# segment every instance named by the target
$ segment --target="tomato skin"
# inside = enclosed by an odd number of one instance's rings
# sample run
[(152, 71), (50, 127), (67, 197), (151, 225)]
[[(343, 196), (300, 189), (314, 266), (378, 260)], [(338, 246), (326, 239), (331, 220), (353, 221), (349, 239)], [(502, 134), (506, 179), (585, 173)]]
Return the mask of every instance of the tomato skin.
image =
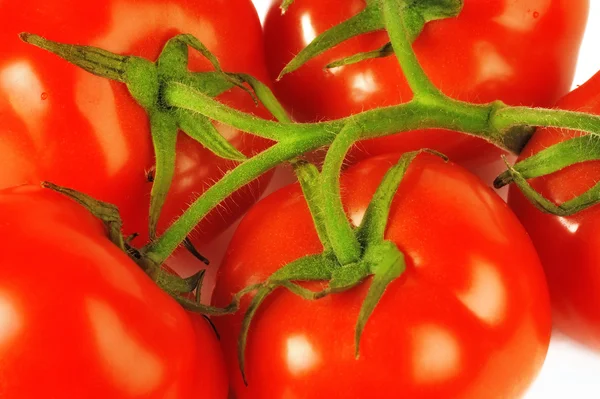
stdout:
[(214, 330), (210, 325), (201, 315), (188, 312), (190, 318), (194, 329), (197, 342), (199, 343), (198, 348), (200, 349), (198, 357), (200, 373), (197, 378), (198, 386), (195, 395), (190, 398), (198, 397), (202, 393), (201, 398), (213, 399), (228, 398), (229, 387), (226, 366), (222, 352)]
[[(262, 32), (256, 12), (250, 0), (102, 0), (91, 3), (72, 0), (48, 1), (34, 0), (23, 2), (3, 1), (0, 7), (0, 104), (0, 154), (5, 161), (0, 172), (0, 188), (26, 183), (38, 184), (42, 179), (73, 188), (118, 206), (124, 219), (126, 234), (137, 232), (142, 235), (135, 243), (143, 245), (147, 239), (148, 213), (151, 184), (147, 182), (147, 173), (155, 163), (147, 114), (135, 102), (124, 85), (94, 76), (49, 53), (20, 41), (18, 34), (26, 30), (57, 41), (98, 46), (114, 52), (139, 56), (155, 60), (168, 39), (181, 32), (194, 34), (214, 52), (226, 70), (253, 74), (264, 81), (268, 80), (263, 58)], [(159, 225), (161, 232), (196, 198), (233, 166), (232, 162), (221, 160), (193, 141), (180, 134), (176, 176)], [(211, 213), (198, 228), (195, 234), (197, 245), (206, 243), (235, 220), (253, 203), (270, 178), (266, 175), (263, 179), (241, 190), (218, 211)], [(247, 156), (266, 148), (270, 143), (228, 128), (220, 128), (230, 141)], [(233, 90), (218, 98), (234, 107), (266, 117), (266, 110), (255, 106), (249, 95), (241, 90)], [(197, 71), (212, 70), (208, 62), (195, 52), (190, 51), (190, 69)]]
[[(559, 217), (543, 213), (534, 208), (516, 187), (511, 187), (509, 193), (509, 204), (528, 231), (537, 249), (546, 273), (553, 304), (553, 319), (556, 326), (572, 337), (595, 348), (600, 350), (600, 308), (597, 304), (600, 300), (600, 274), (597, 267), (600, 261), (600, 238), (598, 234), (600, 227), (600, 207), (594, 206), (573, 216)], [(536, 190), (555, 203), (560, 204), (582, 194), (596, 184), (600, 175), (600, 162), (594, 161), (571, 166), (548, 176), (532, 179), (531, 184)], [(559, 108), (596, 114), (600, 114), (600, 73), (565, 97), (556, 104)], [(550, 146), (582, 134), (578, 132), (553, 129), (538, 129), (522, 153), (520, 159), (526, 158)]]
[[(589, 0), (465, 0), (463, 10), (459, 17), (429, 23), (414, 44), (414, 49), (426, 73), (437, 87), (452, 98), (479, 103), (501, 100), (512, 105), (550, 106), (570, 89), (589, 8)], [(386, 32), (376, 32), (352, 39), (326, 52), (277, 82), (274, 87), (277, 95), (300, 122), (340, 118), (366, 110), (405, 102), (411, 99), (412, 95), (395, 57), (371, 60), (329, 71), (323, 69), (328, 63), (346, 56), (379, 48), (388, 40)], [(265, 20), (265, 39), (269, 72), (274, 80), (286, 64), (317, 35), (360, 12), (365, 6), (365, 0), (297, 0), (283, 16), (278, 8), (279, 2), (274, 2)], [(498, 159), (499, 151), (483, 141), (452, 132), (431, 129), (426, 135), (420, 130), (362, 142), (353, 154), (354, 160), (390, 152), (403, 152), (424, 148), (434, 148), (446, 154), (453, 160), (475, 170), (482, 165)], [(532, 56), (543, 62), (532, 62)]]
[[(302, 300), (283, 290), (276, 291), (258, 311), (250, 330), (246, 355), (247, 389), (243, 384), (238, 370), (236, 346), (243, 311), (233, 316), (215, 318), (237, 398), (384, 398), (507, 398), (522, 395), (542, 365), (549, 342), (551, 327), (549, 298), (539, 260), (525, 232), (506, 204), (479, 180), (462, 168), (429, 155), (421, 155), (411, 166), (394, 200), (386, 234), (407, 256), (407, 271), (390, 285), (366, 326), (361, 344), (359, 360), (354, 358), (354, 329), (361, 303), (369, 286), (365, 283), (350, 291), (313, 302)], [(243, 219), (230, 245), (224, 263), (218, 272), (213, 302), (222, 306), (242, 287), (264, 280), (281, 266), (305, 255), (318, 253), (322, 250), (299, 186), (291, 185), (278, 191), (255, 205)], [(384, 172), (398, 159), (396, 154), (366, 160), (348, 169), (342, 177), (342, 191), (347, 212), (351, 220), (359, 221)], [(306, 285), (316, 290), (324, 287), (321, 282)]]
[[(220, 364), (217, 342), (206, 325), (201, 342), (185, 311), (153, 283), (129, 258), (107, 239), (102, 224), (76, 203), (56, 193), (32, 185), (0, 191), (0, 338), (0, 397), (13, 398), (43, 397), (72, 399), (87, 398), (143, 399), (188, 398), (199, 393), (203, 383), (206, 391), (222, 392), (227, 385), (225, 370), (214, 369), (211, 379), (203, 379), (204, 373), (212, 371), (206, 364)], [(226, 398), (225, 393), (210, 398)]]

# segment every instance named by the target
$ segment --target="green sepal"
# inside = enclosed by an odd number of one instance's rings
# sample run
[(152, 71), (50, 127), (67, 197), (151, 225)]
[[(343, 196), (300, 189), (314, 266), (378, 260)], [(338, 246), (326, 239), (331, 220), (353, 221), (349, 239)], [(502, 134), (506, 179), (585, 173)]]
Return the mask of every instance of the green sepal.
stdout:
[(177, 112), (177, 117), (180, 129), (186, 133), (190, 137), (201, 144), (213, 153), (222, 158), (241, 162), (248, 158), (222, 136), (211, 121), (207, 117), (187, 110), (179, 109)]
[(446, 156), (434, 150), (426, 149), (410, 152), (403, 154), (395, 165), (394, 165), (387, 171), (370, 202), (362, 221), (356, 232), (358, 238), (362, 246), (366, 248), (373, 244), (377, 244), (383, 241), (386, 228), (393, 199), (408, 169), (417, 156), (423, 153), (428, 153), (439, 157), (446, 161), (449, 159)]
[(327, 69), (337, 68), (343, 66), (355, 64), (369, 59), (384, 58), (389, 56), (394, 55), (393, 45), (389, 42), (380, 48), (372, 51), (358, 53), (332, 62), (326, 65)]
[(324, 32), (318, 36), (286, 65), (279, 75), (278, 80), (285, 75), (298, 69), (307, 62), (328, 50), (343, 42), (359, 35), (383, 29), (384, 27), (379, 3), (376, 2), (368, 5), (365, 9), (356, 15)]
[(22, 33), (18, 36), (25, 42), (48, 51), (85, 70), (88, 72), (98, 76), (121, 82), (126, 82), (125, 76), (129, 60), (134, 57), (117, 55), (99, 48), (94, 47), (65, 44), (51, 41), (34, 34), (28, 33)]
[(399, 0), (402, 5), (403, 9), (400, 15), (404, 16), (406, 25), (409, 30), (409, 36), (412, 42), (418, 37), (426, 23), (436, 20), (451, 18), (458, 16), (463, 8), (464, 0)]
[(112, 204), (97, 200), (83, 193), (48, 182), (43, 182), (42, 187), (47, 188), (62, 194), (77, 202), (84, 207), (94, 216), (102, 221), (106, 227), (109, 239), (143, 269), (145, 273), (157, 283), (157, 285), (170, 294), (188, 293), (198, 289), (203, 277), (203, 272), (198, 273), (190, 277), (183, 279), (175, 275), (164, 270), (157, 265), (144, 258), (144, 254), (139, 251), (130, 245), (129, 241), (124, 238), (122, 234), (122, 221), (117, 207)]
[(177, 122), (171, 114), (156, 110), (150, 113), (150, 123), (154, 148), (156, 164), (153, 184), (151, 192), (149, 216), (149, 233), (150, 239), (156, 238), (156, 231), (159, 218), (174, 176), (176, 161), (176, 146), (178, 130)]
[(323, 254), (317, 255), (309, 255), (286, 265), (270, 276), (268, 280), (259, 287), (251, 301), (243, 319), (238, 340), (238, 357), (239, 367), (245, 384), (247, 384), (245, 369), (245, 353), (249, 331), (253, 319), (260, 306), (272, 292), (281, 287), (286, 288), (295, 294), (309, 300), (316, 300), (326, 295), (326, 292), (314, 292), (292, 283), (294, 281), (317, 281), (330, 280), (334, 269), (338, 267), (338, 264), (334, 257)]
[(370, 272), (373, 276), (369, 290), (363, 302), (359, 315), (355, 329), (355, 355), (358, 359), (360, 348), (360, 341), (366, 325), (369, 319), (385, 292), (390, 283), (399, 278), (406, 269), (406, 264), (404, 255), (393, 242), (385, 241), (379, 244), (371, 246), (365, 255), (364, 261), (370, 265)]
[(181, 294), (187, 294), (195, 291), (199, 291), (205, 274), (205, 270), (202, 270), (191, 276), (186, 278), (182, 278), (171, 273), (161, 268), (157, 273), (154, 279), (158, 286), (168, 293), (173, 296)]
[(281, 104), (277, 99), (270, 88), (259, 80), (248, 74), (241, 73), (239, 74), (234, 74), (239, 80), (248, 84), (252, 89), (258, 99), (279, 122), (293, 122)]
[[(600, 141), (598, 137), (594, 135), (583, 135), (553, 145), (517, 163), (512, 169), (525, 179), (529, 179), (549, 175), (572, 165), (589, 161), (600, 160)], [(513, 173), (509, 170), (499, 176), (494, 182), (495, 188), (500, 188), (511, 183)]]
[(399, 161), (387, 171), (368, 206), (360, 226), (357, 230), (357, 236), (362, 245), (366, 247), (371, 244), (378, 243), (384, 240), (384, 236), (388, 221), (391, 205), (394, 197), (412, 161), (419, 155), (421, 151), (417, 151), (404, 154), (400, 157)]
[(363, 261), (342, 266), (334, 270), (330, 281), (326, 291), (330, 293), (341, 293), (357, 286), (369, 275), (369, 270), (366, 264)]
[(284, 266), (271, 275), (266, 283), (271, 283), (279, 281), (319, 281), (330, 280), (332, 277), (332, 272), (339, 266), (335, 258), (327, 253), (309, 255), (299, 259)]
[(546, 198), (532, 187), (524, 176), (517, 170), (508, 163), (505, 159), (511, 179), (527, 199), (540, 211), (558, 216), (565, 217), (573, 215), (599, 203), (600, 203), (600, 182), (596, 184), (583, 194), (578, 196), (573, 199), (558, 205)]
[[(281, 72), (278, 78), (279, 80), (286, 74), (293, 72), (312, 59), (343, 42), (359, 35), (384, 29), (385, 25), (382, 14), (381, 0), (369, 0), (364, 10), (347, 20), (333, 27), (319, 35), (305, 48), (290, 61)], [(403, 24), (406, 28), (408, 37), (411, 42), (415, 40), (422, 31), (426, 23), (436, 20), (455, 17), (462, 11), (464, 0), (398, 0), (398, 16), (403, 19)], [(389, 56), (394, 54), (391, 42), (378, 49), (353, 55), (333, 62), (326, 67), (331, 68), (357, 63), (364, 60)]]
[(210, 265), (210, 260), (201, 254), (196, 248), (193, 244), (189, 236), (182, 242), (182, 246), (195, 258), (206, 265)]
[(237, 352), (239, 367), (243, 381), (246, 386), (248, 385), (245, 369), (245, 355), (247, 344), (249, 330), (253, 319), (260, 306), (273, 291), (278, 287), (273, 285), (264, 287), (258, 290), (252, 299), (244, 316), (242, 322), (240, 333), (238, 340)]
[(283, 15), (289, 8), (292, 4), (293, 4), (294, 0), (283, 0), (281, 6), (280, 4), (280, 8)]
[(57, 185), (50, 182), (45, 181), (40, 184), (43, 187), (59, 193), (73, 200), (81, 205), (85, 208), (95, 217), (103, 222), (107, 231), (108, 237), (112, 243), (113, 243), (124, 252), (130, 254), (130, 247), (128, 243), (124, 238), (122, 234), (122, 229), (123, 223), (118, 209), (116, 205), (95, 199), (88, 195), (75, 190)]
[(220, 72), (212, 71), (206, 72), (192, 72), (187, 74), (179, 79), (179, 82), (191, 87), (193, 87), (198, 91), (210, 97), (214, 98), (232, 89), (235, 85)]

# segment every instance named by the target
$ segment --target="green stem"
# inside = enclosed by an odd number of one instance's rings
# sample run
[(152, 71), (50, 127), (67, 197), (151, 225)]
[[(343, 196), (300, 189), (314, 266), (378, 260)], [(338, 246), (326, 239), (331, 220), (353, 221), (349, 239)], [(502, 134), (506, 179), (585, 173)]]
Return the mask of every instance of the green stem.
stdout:
[(346, 155), (350, 148), (360, 137), (362, 130), (359, 125), (350, 122), (341, 131), (331, 145), (326, 156), (322, 171), (321, 184), (321, 190), (324, 210), (323, 217), (325, 226), (333, 251), (341, 265), (345, 265), (357, 262), (361, 256), (361, 247), (352, 227), (346, 215), (341, 197), (340, 178), (341, 169)]
[(412, 47), (413, 38), (407, 25), (407, 19), (416, 15), (407, 12), (408, 6), (404, 0), (383, 0), (383, 16), (385, 27), (389, 35), (392, 47), (394, 51), (409, 85), (416, 97), (429, 95), (435, 97), (439, 97), (443, 95), (433, 84), (427, 76), (421, 66)]
[(308, 137), (302, 140), (279, 143), (241, 164), (208, 189), (205, 193), (192, 204), (180, 218), (176, 220), (162, 236), (141, 251), (149, 259), (158, 265), (162, 264), (179, 245), (191, 232), (196, 225), (216, 206), (234, 192), (274, 167), (303, 153), (308, 152), (327, 144), (328, 136), (319, 136), (317, 137)]
[(170, 82), (162, 89), (163, 100), (167, 105), (197, 112), (224, 124), (232, 126), (238, 129), (261, 137), (278, 141), (284, 140), (289, 137), (292, 133), (300, 135), (320, 134), (326, 130), (327, 124), (298, 124), (287, 122), (277, 122), (260, 118), (234, 109), (190, 87), (178, 82)]
[(188, 209), (167, 231), (145, 250), (154, 262), (161, 263), (170, 255), (209, 211), (233, 192), (279, 164), (321, 147), (330, 145), (345, 125), (363, 126), (356, 139), (373, 138), (411, 130), (436, 128), (458, 131), (482, 138), (502, 148), (518, 154), (533, 132), (526, 125), (539, 126), (547, 125), (600, 133), (600, 117), (585, 114), (563, 111), (509, 107), (500, 102), (481, 105), (472, 104), (446, 98), (419, 97), (408, 103), (369, 111), (347, 118), (329, 122), (309, 124), (281, 123), (258, 118), (233, 109), (180, 83), (168, 83), (164, 89), (164, 98), (167, 105), (184, 108), (201, 114), (225, 124), (264, 137), (282, 140), (279, 144), (240, 165), (213, 186)]
[(515, 127), (525, 125), (540, 127), (553, 127), (578, 131), (585, 132), (596, 135), (600, 135), (600, 116), (584, 113), (553, 109), (518, 107), (505, 107), (496, 112), (491, 121), (491, 125), (499, 131), (507, 131)]
[(270, 121), (259, 118), (231, 108), (181, 83), (169, 83), (164, 87), (163, 100), (166, 105), (185, 109), (196, 112), (216, 121), (253, 134), (275, 140), (293, 141), (297, 138), (327, 136), (326, 144), (330, 144), (342, 128), (352, 119), (361, 126), (368, 126), (364, 130), (362, 139), (380, 137), (413, 129), (438, 128), (459, 131), (482, 138), (499, 147), (514, 153), (519, 153), (523, 145), (531, 135), (531, 131), (522, 132), (510, 126), (504, 130), (499, 130), (490, 123), (490, 118), (502, 107), (510, 108), (499, 102), (481, 105), (462, 102), (448, 98), (421, 98), (409, 103), (366, 111), (351, 117), (327, 122), (302, 124)]

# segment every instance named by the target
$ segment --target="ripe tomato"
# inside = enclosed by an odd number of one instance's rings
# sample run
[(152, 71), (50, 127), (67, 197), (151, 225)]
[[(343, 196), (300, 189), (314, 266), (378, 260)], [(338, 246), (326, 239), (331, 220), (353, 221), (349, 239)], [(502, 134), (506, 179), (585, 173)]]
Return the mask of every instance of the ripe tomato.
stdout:
[[(514, 105), (549, 106), (570, 89), (589, 6), (589, 0), (466, 0), (460, 17), (428, 23), (413, 46), (424, 69), (435, 85), (448, 95), (457, 99), (481, 103), (499, 99)], [(388, 106), (408, 101), (412, 96), (395, 57), (371, 60), (330, 70), (323, 69), (330, 62), (357, 53), (379, 49), (388, 39), (385, 32), (377, 32), (352, 39), (326, 52), (274, 85), (277, 95), (300, 122), (339, 118), (377, 107)], [(274, 2), (265, 20), (265, 36), (268, 68), (272, 78), (276, 78), (284, 66), (317, 35), (360, 12), (365, 6), (365, 0), (296, 0), (285, 15), (281, 16), (278, 2)], [(453, 132), (435, 130), (425, 133), (418, 131), (362, 142), (354, 154), (354, 159), (390, 152), (403, 152), (423, 148), (434, 148), (448, 155), (451, 159), (475, 170), (498, 158), (499, 151), (483, 141)]]
[(123, 253), (106, 238), (103, 226), (82, 207), (60, 195), (37, 187), (25, 186), (0, 192), (0, 324), (0, 398), (25, 398), (46, 397), (70, 399), (90, 398), (143, 399), (188, 398), (207, 392), (215, 395), (206, 398), (226, 398), (227, 381), (217, 341), (207, 325), (197, 333), (184, 310), (164, 293)]
[[(166, 41), (181, 32), (194, 34), (216, 54), (225, 70), (251, 73), (266, 82), (267, 76), (263, 58), (262, 32), (256, 12), (250, 0), (102, 0), (91, 3), (73, 0), (48, 1), (33, 0), (24, 2), (4, 1), (0, 4), (0, 153), (3, 165), (0, 175), (0, 188), (46, 180), (82, 191), (96, 198), (119, 205), (127, 233), (139, 232), (142, 236), (136, 241), (142, 245), (147, 238), (147, 218), (151, 185), (146, 180), (154, 162), (147, 115), (134, 101), (124, 85), (93, 76), (42, 50), (21, 42), (17, 35), (25, 30), (54, 40), (101, 47), (114, 52), (139, 56), (155, 60)], [(158, 228), (162, 231), (200, 194), (233, 167), (233, 163), (218, 158), (184, 135), (180, 135), (177, 147), (177, 172)], [(203, 221), (196, 230), (196, 244), (206, 243), (240, 216), (256, 200), (268, 181), (268, 176), (237, 193)], [(220, 125), (220, 132), (247, 156), (265, 149), (268, 142)], [(220, 96), (220, 100), (236, 108), (266, 117), (266, 110), (256, 107), (248, 94), (238, 88)], [(196, 52), (190, 51), (190, 68), (195, 71), (211, 70), (210, 64)]]
[[(600, 348), (600, 275), (597, 270), (600, 259), (600, 237), (597, 232), (600, 227), (600, 206), (594, 206), (571, 217), (559, 217), (544, 213), (534, 208), (515, 186), (510, 188), (509, 195), (509, 203), (529, 233), (537, 249), (546, 273), (554, 308), (553, 318), (556, 325), (569, 335), (596, 348)], [(600, 175), (600, 161), (577, 164), (550, 175), (534, 179), (530, 182), (536, 190), (555, 203), (560, 204), (582, 194), (596, 184)], [(600, 114), (600, 72), (589, 81), (560, 100), (557, 105), (559, 108)], [(521, 159), (526, 158), (550, 146), (581, 134), (577, 132), (554, 129), (539, 129), (521, 154)]]
[[(243, 313), (216, 319), (237, 399), (304, 398), (507, 398), (522, 395), (543, 364), (551, 332), (550, 306), (541, 266), (528, 236), (505, 203), (479, 180), (462, 168), (430, 155), (421, 155), (411, 166), (395, 197), (385, 236), (407, 255), (407, 271), (390, 285), (368, 322), (361, 343), (359, 360), (354, 358), (354, 328), (368, 284), (363, 284), (352, 290), (313, 302), (305, 301), (283, 290), (276, 291), (259, 309), (250, 328), (246, 355), (247, 389), (241, 379), (236, 358), (236, 344)], [(223, 305), (242, 287), (262, 281), (283, 265), (306, 255), (319, 253), (322, 249), (299, 186), (293, 185), (280, 190), (258, 203), (244, 218), (235, 234), (217, 278), (213, 303)], [(354, 224), (359, 223), (382, 176), (397, 159), (394, 154), (366, 160), (350, 168), (342, 177), (342, 191), (347, 212)], [(307, 287), (322, 289), (323, 283), (311, 283)]]

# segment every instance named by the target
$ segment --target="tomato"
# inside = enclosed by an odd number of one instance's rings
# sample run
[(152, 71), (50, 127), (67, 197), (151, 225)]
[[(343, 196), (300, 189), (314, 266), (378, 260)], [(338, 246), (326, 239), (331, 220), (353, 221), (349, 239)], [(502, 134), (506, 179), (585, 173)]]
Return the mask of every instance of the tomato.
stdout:
[[(600, 308), (597, 304), (600, 300), (600, 275), (598, 268), (600, 257), (600, 237), (597, 232), (600, 227), (600, 207), (594, 206), (569, 217), (560, 217), (543, 213), (535, 208), (521, 193), (516, 187), (511, 187), (509, 194), (509, 203), (529, 233), (538, 251), (547, 276), (554, 309), (553, 318), (556, 325), (569, 335), (587, 344), (600, 349)], [(553, 174), (531, 180), (532, 186), (545, 197), (558, 204), (562, 203), (582, 194), (596, 184), (600, 175), (600, 162), (595, 161), (574, 165)], [(564, 109), (600, 114), (600, 73), (566, 96), (558, 102), (557, 107)], [(555, 129), (539, 129), (521, 154), (522, 160), (550, 146), (581, 134), (578, 132)]]
[[(354, 358), (354, 328), (360, 307), (368, 287), (366, 282), (349, 291), (313, 302), (305, 301), (284, 290), (274, 292), (258, 310), (249, 331), (246, 356), (247, 389), (242, 383), (236, 358), (236, 342), (243, 313), (215, 319), (237, 398), (408, 398), (498, 398), (517, 397), (525, 391), (544, 361), (551, 333), (550, 304), (540, 263), (527, 234), (504, 202), (478, 179), (460, 167), (429, 155), (420, 155), (410, 167), (395, 197), (387, 226), (386, 239), (394, 242), (407, 258), (407, 271), (389, 286), (368, 322), (361, 342), (359, 359)], [(233, 293), (248, 285), (262, 281), (283, 265), (304, 256), (322, 251), (306, 203), (297, 184), (277, 191), (253, 207), (242, 221), (232, 240), (223, 265), (219, 270), (213, 301), (221, 306), (229, 302)], [(350, 220), (355, 224), (359, 223), (382, 176), (397, 159), (398, 155), (386, 155), (366, 160), (348, 169), (342, 177), (343, 200)], [(318, 290), (323, 288), (323, 283), (309, 283), (306, 287)]]
[(196, 340), (199, 344), (199, 348), (198, 357), (200, 373), (197, 377), (197, 391), (186, 398), (200, 398), (215, 399), (228, 398), (228, 390), (229, 390), (226, 366), (220, 346), (212, 326), (199, 314), (189, 313), (195, 333)]
[[(150, 184), (146, 178), (155, 164), (147, 115), (135, 102), (124, 85), (91, 75), (49, 53), (22, 42), (17, 35), (25, 30), (53, 40), (101, 47), (114, 52), (139, 56), (155, 60), (168, 39), (182, 32), (194, 34), (218, 57), (225, 70), (251, 73), (266, 82), (261, 26), (251, 0), (102, 0), (91, 3), (72, 0), (52, 1), (33, 0), (24, 2), (4, 1), (0, 4), (0, 154), (4, 165), (0, 173), (0, 188), (46, 180), (84, 192), (96, 198), (118, 205), (124, 219), (126, 233), (141, 233), (137, 243), (143, 245), (147, 239)], [(163, 231), (192, 201), (234, 166), (233, 162), (221, 160), (181, 133), (178, 142), (176, 175), (159, 224), (159, 231)], [(256, 199), (269, 180), (266, 176), (235, 194), (201, 223), (195, 233), (195, 244), (205, 244), (240, 216)], [(220, 125), (219, 130), (238, 149), (249, 156), (266, 148), (270, 143)], [(240, 110), (267, 117), (265, 109), (256, 107), (248, 94), (236, 88), (218, 98)], [(213, 70), (210, 64), (197, 53), (190, 50), (190, 68), (195, 71)]]
[(159, 288), (122, 252), (106, 238), (103, 226), (83, 208), (63, 196), (37, 187), (25, 186), (0, 191), (0, 330), (0, 398), (27, 398), (46, 397), (72, 399), (88, 398), (143, 399), (190, 398), (208, 391), (211, 399), (226, 398), (227, 381), (216, 339), (207, 325), (194, 327), (185, 311)]
[[(480, 103), (500, 100), (513, 105), (550, 106), (570, 88), (588, 13), (589, 0), (466, 0), (460, 17), (428, 23), (414, 45), (418, 58), (430, 79), (447, 95), (462, 100)], [(385, 32), (376, 32), (352, 39), (326, 52), (275, 84), (275, 92), (300, 122), (340, 118), (366, 110), (410, 101), (412, 96), (395, 57), (371, 60), (330, 70), (324, 68), (328, 63), (347, 56), (380, 48), (388, 39)], [(272, 78), (276, 78), (285, 65), (317, 35), (355, 15), (365, 7), (365, 0), (296, 0), (283, 17), (278, 7), (281, 2), (274, 2), (265, 20), (265, 37), (268, 67)], [(430, 130), (425, 135), (423, 131), (414, 131), (362, 142), (352, 156), (356, 159), (391, 152), (403, 152), (423, 148), (435, 148), (456, 161), (474, 170), (499, 159), (499, 151), (483, 141), (450, 131)]]

